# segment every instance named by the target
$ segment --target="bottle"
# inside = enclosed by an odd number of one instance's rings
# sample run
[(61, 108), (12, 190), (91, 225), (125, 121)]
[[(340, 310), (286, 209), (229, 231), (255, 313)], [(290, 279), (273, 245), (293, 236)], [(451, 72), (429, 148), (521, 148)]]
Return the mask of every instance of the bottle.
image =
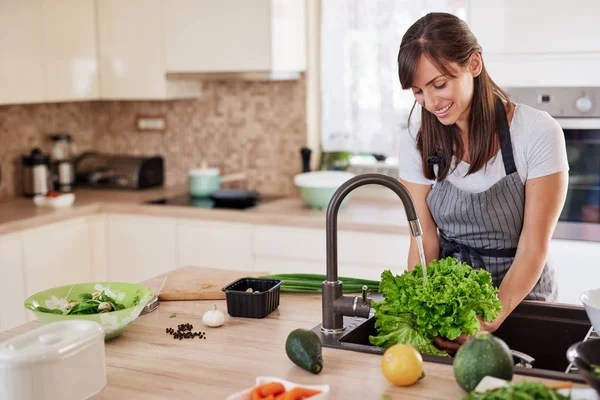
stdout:
[(66, 133), (57, 133), (50, 136), (53, 143), (51, 154), (52, 173), (55, 189), (63, 193), (68, 193), (74, 191), (75, 178), (73, 161), (72, 160), (72, 150), (71, 136)]

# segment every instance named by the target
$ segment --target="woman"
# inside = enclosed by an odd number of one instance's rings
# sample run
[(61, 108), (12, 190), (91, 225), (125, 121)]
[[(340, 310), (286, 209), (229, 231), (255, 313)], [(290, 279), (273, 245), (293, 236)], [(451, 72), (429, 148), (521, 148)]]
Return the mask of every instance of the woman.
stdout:
[[(424, 233), (425, 256), (427, 261), (453, 256), (476, 268), (485, 268), (491, 275), (503, 307), (498, 318), (490, 323), (482, 323), (482, 329), (493, 332), (523, 299), (554, 301), (557, 292), (553, 269), (546, 262), (550, 240), (565, 201), (569, 170), (563, 132), (557, 122), (546, 113), (524, 105), (511, 103), (506, 93), (495, 84), (486, 71), (482, 57), (482, 50), (475, 37), (464, 22), (451, 14), (431, 13), (416, 21), (403, 36), (398, 56), (399, 76), (402, 89), (411, 89), (421, 109), (420, 128), (404, 136), (400, 158), (400, 179), (413, 196)], [(437, 346), (453, 351), (467, 338), (463, 335), (453, 343), (438, 337)], [(411, 270), (420, 261), (414, 238), (410, 246), (408, 264)]]

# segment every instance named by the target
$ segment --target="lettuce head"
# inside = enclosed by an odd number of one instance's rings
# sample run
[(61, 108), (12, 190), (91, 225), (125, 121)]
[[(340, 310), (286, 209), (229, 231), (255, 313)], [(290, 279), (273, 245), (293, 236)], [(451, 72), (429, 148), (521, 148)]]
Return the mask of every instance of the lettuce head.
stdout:
[(433, 344), (433, 337), (440, 336), (453, 341), (464, 332), (468, 335), (474, 334), (480, 327), (478, 316), (483, 320), (489, 322), (495, 319), (502, 307), (498, 297), (498, 290), (493, 286), (490, 274), (484, 270), (476, 270), (452, 257), (432, 261), (427, 267), (427, 284), (423, 278), (422, 268), (419, 264), (411, 271), (395, 276), (388, 269), (382, 273), (378, 291), (384, 296), (382, 301), (373, 303), (378, 334), (369, 338), (372, 345), (386, 348), (399, 343), (411, 345), (423, 354), (446, 355), (444, 351), (437, 349)]

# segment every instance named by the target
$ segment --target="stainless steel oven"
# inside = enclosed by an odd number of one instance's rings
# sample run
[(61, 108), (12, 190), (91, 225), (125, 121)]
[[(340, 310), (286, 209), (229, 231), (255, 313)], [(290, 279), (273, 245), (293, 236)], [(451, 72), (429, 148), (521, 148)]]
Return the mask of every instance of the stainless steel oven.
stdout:
[(546, 111), (559, 122), (564, 132), (570, 169), (567, 198), (554, 234), (554, 238), (579, 240), (600, 241), (600, 87), (540, 87), (536, 88), (506, 88), (513, 101), (524, 104)]

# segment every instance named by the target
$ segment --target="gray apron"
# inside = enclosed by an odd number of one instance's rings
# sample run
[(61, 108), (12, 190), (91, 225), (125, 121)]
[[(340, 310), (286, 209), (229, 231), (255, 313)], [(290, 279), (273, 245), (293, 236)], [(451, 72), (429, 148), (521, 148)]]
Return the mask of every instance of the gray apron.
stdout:
[[(436, 183), (427, 197), (428, 206), (439, 231), (440, 249), (440, 259), (452, 256), (476, 269), (486, 269), (491, 275), (494, 286), (499, 287), (514, 260), (524, 219), (525, 188), (518, 174), (514, 160), (509, 128), (503, 103), (499, 101), (496, 108), (502, 115), (502, 126), (498, 134), (506, 176), (485, 191), (478, 193), (471, 193), (460, 189), (445, 180)], [(532, 300), (555, 301), (557, 294), (553, 268), (546, 264), (539, 280), (526, 298)], [(428, 158), (427, 162), (443, 169), (444, 158), (439, 153)]]

